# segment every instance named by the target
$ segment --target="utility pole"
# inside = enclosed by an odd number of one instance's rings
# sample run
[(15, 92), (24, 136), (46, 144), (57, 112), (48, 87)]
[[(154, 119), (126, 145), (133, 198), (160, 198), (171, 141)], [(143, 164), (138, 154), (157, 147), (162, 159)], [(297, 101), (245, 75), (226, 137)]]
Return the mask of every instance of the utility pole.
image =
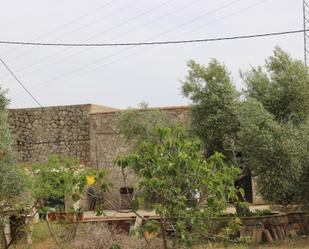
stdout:
[(309, 0), (303, 0), (303, 20), (304, 38), (304, 61), (305, 65), (309, 65), (309, 30), (308, 32), (309, 26)]

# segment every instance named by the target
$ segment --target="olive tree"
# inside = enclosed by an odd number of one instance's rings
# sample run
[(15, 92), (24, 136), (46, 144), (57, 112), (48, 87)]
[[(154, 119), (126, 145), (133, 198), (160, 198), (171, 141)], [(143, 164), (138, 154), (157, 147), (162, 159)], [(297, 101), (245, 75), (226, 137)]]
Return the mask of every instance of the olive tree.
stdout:
[(295, 185), (299, 178), (301, 171), (301, 164), (297, 157), (298, 149), (294, 134), (290, 129), (279, 124), (271, 114), (265, 109), (261, 103), (254, 99), (248, 99), (239, 105), (239, 115), (241, 122), (241, 126), (238, 132), (236, 141), (237, 147), (241, 154), (239, 165), (244, 169), (249, 169), (253, 175), (259, 176), (258, 181), (259, 190), (265, 200), (274, 201), (279, 204), (288, 204), (291, 200), (291, 194)]
[(300, 176), (293, 189), (294, 190), (293, 195), (294, 193), (295, 201), (298, 203), (302, 204), (305, 208), (309, 209), (309, 194), (308, 190), (309, 188), (309, 119), (308, 119), (302, 124), (301, 124), (294, 134), (297, 138), (297, 149), (298, 155), (297, 153), (301, 166), (301, 172)]
[(308, 166), (308, 141), (306, 137), (306, 120), (308, 120), (309, 106), (309, 87), (308, 68), (300, 61), (294, 60), (286, 53), (279, 48), (276, 48), (273, 55), (269, 57), (264, 68), (262, 67), (253, 68), (247, 72), (240, 74), (247, 85), (244, 94), (236, 91), (230, 75), (225, 66), (213, 59), (207, 67), (192, 61), (188, 62), (189, 70), (188, 74), (183, 83), (182, 89), (184, 96), (192, 100), (192, 125), (196, 134), (206, 143), (206, 149), (213, 148), (225, 155), (228, 162), (242, 170), (241, 174), (235, 179), (236, 183), (244, 177), (251, 174), (258, 175), (258, 187), (265, 200), (278, 203), (289, 203), (295, 201), (297, 183), (301, 186), (308, 182), (305, 176)]
[(0, 179), (1, 183), (0, 188), (0, 214), (6, 211), (5, 210), (14, 208), (18, 203), (18, 199), (24, 192), (25, 188), (27, 185), (26, 177), (22, 168), (17, 165), (17, 156), (14, 152), (13, 148), (14, 142), (14, 138), (11, 132), (9, 124), (8, 116), (8, 112), (7, 108), (9, 101), (6, 97), (4, 91), (0, 90)]
[(193, 102), (192, 109), (192, 125), (191, 130), (205, 142), (205, 151), (206, 157), (211, 156), (215, 151), (223, 153), (229, 162), (233, 162), (235, 158), (235, 134), (239, 127), (239, 123), (237, 115), (237, 105), (239, 101), (239, 96), (233, 84), (227, 69), (216, 60), (212, 60), (207, 67), (205, 67), (191, 60), (188, 63), (189, 71), (187, 76), (183, 83), (182, 88), (183, 94)]
[(267, 59), (264, 67), (252, 67), (251, 70), (241, 74), (246, 86), (246, 96), (254, 98), (261, 102), (266, 110), (270, 113), (273, 114), (276, 120), (281, 123), (286, 123), (290, 122), (296, 125), (303, 123), (308, 118), (309, 112), (309, 68), (304, 65), (302, 61), (292, 59), (290, 55), (277, 47), (274, 51), (273, 55)]
[[(261, 177), (260, 180), (261, 191), (267, 200), (274, 200), (287, 203), (294, 202), (308, 206), (309, 200), (307, 193), (307, 188), (309, 185), (309, 171), (308, 167), (309, 161), (308, 157), (309, 153), (308, 147), (309, 143), (308, 131), (309, 109), (309, 71), (308, 67), (304, 65), (302, 61), (293, 59), (288, 53), (277, 47), (274, 51), (273, 55), (267, 59), (264, 67), (253, 67), (248, 71), (241, 74), (246, 84), (246, 98), (253, 98), (260, 102), (263, 107), (272, 116), (278, 127), (277, 131), (272, 138), (277, 141), (275, 146), (271, 146), (270, 151), (274, 153), (266, 158), (260, 162), (265, 166), (259, 168)], [(268, 177), (270, 174), (277, 174), (272, 177)], [(268, 187), (267, 180), (270, 184)], [(265, 181), (264, 185), (261, 181)]]
[[(189, 71), (185, 79), (182, 83), (182, 91), (185, 97), (189, 98), (192, 102), (191, 107), (191, 126), (192, 132), (200, 138), (205, 143), (205, 157), (207, 158), (215, 152), (221, 152), (225, 157), (225, 161), (233, 167), (237, 167), (243, 171), (235, 178), (235, 184), (239, 189), (241, 186), (241, 180), (251, 173), (250, 169), (239, 164), (239, 151), (237, 147), (236, 140), (237, 133), (240, 128), (240, 122), (238, 112), (238, 108), (240, 100), (239, 95), (234, 86), (230, 75), (225, 66), (220, 64), (217, 60), (212, 60), (207, 67), (192, 61), (188, 62)], [(238, 213), (243, 212), (248, 212), (248, 209), (244, 210), (240, 207), (236, 205)], [(244, 201), (241, 191), (238, 191), (238, 197)]]
[(1, 236), (2, 239), (3, 235), (3, 226), (5, 217), (11, 212), (24, 210), (23, 209), (28, 205), (26, 192), (28, 185), (28, 179), (27, 175), (23, 169), (17, 164), (17, 156), (14, 152), (13, 148), (14, 142), (14, 138), (11, 132), (8, 118), (8, 112), (7, 107), (10, 101), (5, 97), (6, 92), (0, 89), (0, 183), (0, 216)]

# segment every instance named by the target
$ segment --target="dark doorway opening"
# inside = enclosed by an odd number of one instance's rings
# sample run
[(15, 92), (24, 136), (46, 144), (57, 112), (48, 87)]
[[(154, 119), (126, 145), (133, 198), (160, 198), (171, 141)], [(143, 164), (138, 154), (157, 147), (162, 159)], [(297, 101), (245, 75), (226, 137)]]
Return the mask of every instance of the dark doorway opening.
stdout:
[(239, 186), (243, 189), (244, 189), (245, 196), (244, 197), (246, 201), (252, 203), (253, 201), (252, 183), (252, 181), (251, 176), (247, 176), (245, 177), (240, 181)]

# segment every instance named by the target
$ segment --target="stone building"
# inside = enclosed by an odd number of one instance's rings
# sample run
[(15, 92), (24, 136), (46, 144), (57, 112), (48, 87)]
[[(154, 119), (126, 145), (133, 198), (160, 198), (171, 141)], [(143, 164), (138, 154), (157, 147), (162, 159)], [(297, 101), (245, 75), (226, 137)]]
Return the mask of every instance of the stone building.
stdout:
[(83, 160), (89, 160), (90, 150), (89, 116), (95, 106), (91, 105), (80, 105), (76, 106), (64, 106), (40, 108), (14, 109), (10, 109), (10, 119), (12, 130), (16, 137), (16, 149), (20, 157), (20, 161), (27, 163), (40, 162), (46, 160), (47, 156), (51, 154), (59, 154), (75, 156)]
[[(20, 162), (26, 163), (45, 162), (50, 154), (67, 155), (77, 157), (90, 167), (103, 167), (107, 170), (109, 179), (113, 186), (110, 192), (105, 194), (110, 203), (109, 208), (116, 205), (117, 209), (121, 205), (120, 200), (119, 189), (123, 186), (121, 170), (112, 164), (117, 155), (130, 151), (130, 146), (116, 130), (117, 115), (120, 110), (115, 108), (87, 104), (85, 105), (59, 106), (53, 107), (14, 109), (9, 109), (11, 128), (16, 137), (16, 141), (15, 148), (20, 157)], [(166, 112), (169, 116), (188, 128), (190, 122), (189, 111), (189, 107), (168, 107), (159, 109)], [(128, 185), (133, 186), (136, 184), (136, 179), (131, 171), (128, 178)], [(261, 199), (256, 194), (255, 188), (253, 190), (252, 202), (259, 203)], [(255, 183), (251, 187), (256, 188)]]

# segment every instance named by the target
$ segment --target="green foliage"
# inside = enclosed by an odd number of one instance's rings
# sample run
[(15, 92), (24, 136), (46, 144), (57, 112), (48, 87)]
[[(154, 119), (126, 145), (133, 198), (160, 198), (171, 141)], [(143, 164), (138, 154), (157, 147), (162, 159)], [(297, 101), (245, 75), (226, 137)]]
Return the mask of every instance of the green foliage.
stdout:
[[(206, 161), (203, 152), (203, 144), (199, 139), (193, 138), (186, 138), (184, 130), (178, 126), (168, 128), (156, 127), (153, 132), (155, 139), (145, 140), (138, 145), (135, 151), (125, 156), (118, 157), (117, 164), (123, 168), (130, 167), (140, 178), (139, 187), (144, 193), (148, 200), (152, 202), (155, 208), (156, 212), (162, 219), (163, 225), (165, 229), (172, 226), (176, 234), (176, 238), (179, 238), (179, 243), (192, 240), (197, 231), (204, 234), (207, 229), (207, 222), (211, 217), (224, 211), (227, 206), (227, 199), (236, 199), (236, 190), (234, 187), (234, 179), (238, 171), (233, 168), (226, 165), (221, 154), (216, 153)], [(198, 192), (200, 196), (199, 200), (194, 199), (194, 195)]]
[(0, 190), (0, 212), (9, 209), (15, 209), (21, 207), (24, 202), (23, 200), (26, 196), (25, 190), (26, 191), (28, 184), (28, 178), (25, 172), (22, 167), (18, 166), (16, 162), (16, 156), (13, 150), (14, 138), (10, 130), (8, 119), (8, 115), (7, 106), (9, 102), (5, 95), (6, 92), (0, 89), (0, 183), (1, 181)]
[(240, 218), (238, 217), (236, 217), (229, 220), (227, 226), (224, 228), (223, 228), (221, 233), (219, 234), (223, 236), (223, 242), (226, 246), (227, 244), (227, 243), (233, 239), (240, 237), (238, 235), (242, 227), (242, 222)]
[(260, 160), (264, 165), (257, 168), (259, 174), (264, 176), (259, 179), (261, 191), (266, 199), (284, 203), (295, 201), (300, 204), (309, 205), (309, 197), (307, 191), (309, 184), (309, 172), (308, 168), (309, 160), (309, 135), (308, 121), (309, 119), (309, 70), (301, 61), (292, 59), (289, 55), (279, 48), (276, 48), (273, 55), (266, 61), (265, 70), (260, 67), (256, 68), (252, 68), (249, 72), (243, 74), (243, 78), (247, 86), (246, 96), (254, 98), (261, 103), (268, 112), (274, 116), (273, 121), (268, 123), (275, 123), (278, 128), (274, 129), (271, 141), (265, 142), (265, 147), (269, 145), (269, 151), (264, 153), (264, 160)]
[(255, 99), (249, 99), (239, 104), (239, 114), (241, 122), (241, 128), (237, 134), (237, 147), (242, 153), (242, 167), (250, 168), (257, 175), (259, 175), (258, 182), (259, 189), (265, 200), (271, 201), (275, 201), (279, 204), (285, 204), (291, 201), (291, 192), (297, 179), (299, 178), (301, 170), (301, 165), (296, 156), (297, 152), (297, 148), (293, 134), (287, 127), (280, 125), (268, 111), (264, 109), (263, 105)]
[(58, 199), (64, 197), (72, 200), (76, 202), (83, 198), (86, 192), (87, 186), (87, 177), (92, 176), (94, 177), (96, 193), (92, 193), (98, 196), (104, 192), (108, 188), (108, 184), (105, 178), (106, 174), (104, 170), (97, 171), (91, 168), (87, 168), (83, 165), (80, 165), (79, 161), (75, 158), (53, 155), (55, 156), (50, 156), (47, 163), (42, 163), (33, 165), (32, 170), (34, 176), (33, 179), (33, 186), (34, 184), (33, 193), (34, 197), (38, 200), (50, 197)]
[[(244, 176), (253, 174), (258, 176), (258, 187), (265, 200), (278, 203), (285, 204), (301, 200), (300, 193), (305, 197), (309, 185), (308, 156), (308, 132), (309, 102), (309, 70), (301, 61), (294, 60), (286, 53), (279, 48), (275, 48), (274, 55), (269, 57), (264, 68), (260, 67), (254, 68), (247, 72), (241, 74), (247, 86), (245, 94), (240, 98), (225, 67), (214, 60), (206, 67), (192, 61), (188, 64), (189, 72), (183, 84), (183, 94), (192, 101), (192, 120), (195, 133), (205, 142), (208, 151), (218, 151), (223, 153), (231, 164), (242, 169), (242, 174), (236, 178), (236, 182)], [(303, 202), (309, 202), (308, 198)]]
[(274, 52), (273, 56), (270, 56), (265, 65), (265, 72), (261, 67), (253, 68), (247, 72), (242, 74), (244, 80), (247, 85), (247, 95), (256, 99), (262, 103), (266, 110), (267, 110), (274, 115), (277, 121), (285, 123), (289, 121), (296, 124), (303, 122), (309, 116), (309, 69), (299, 60), (294, 60), (285, 52), (281, 49), (277, 47)]
[(182, 89), (184, 96), (188, 98), (193, 102), (192, 109), (192, 129), (205, 143), (207, 157), (211, 155), (216, 151), (224, 154), (230, 163), (234, 160), (233, 154), (235, 149), (233, 144), (235, 133), (238, 129), (239, 123), (237, 119), (237, 106), (239, 94), (238, 94), (233, 85), (230, 76), (225, 67), (215, 60), (211, 60), (207, 68), (193, 61), (189, 61), (188, 65), (189, 69), (188, 75), (183, 83)]
[[(75, 186), (79, 179), (76, 175), (72, 174), (79, 169), (79, 165), (78, 160), (71, 158), (66, 157), (62, 158), (55, 156), (50, 156), (47, 163), (44, 163), (33, 165), (32, 169), (35, 174), (34, 181), (35, 188), (34, 189), (34, 196), (37, 198), (53, 197), (56, 198), (63, 198), (66, 193), (73, 191), (73, 186)], [(86, 184), (86, 179), (81, 183), (84, 187)]]
[(296, 202), (302, 204), (305, 208), (309, 209), (309, 190), (308, 192), (309, 186), (309, 117), (305, 122), (300, 125), (300, 127), (294, 130), (294, 136), (296, 137), (297, 145), (297, 156), (300, 162), (301, 166), (301, 172), (300, 176), (293, 189), (294, 191), (293, 193), (295, 197)]
[(160, 228), (158, 222), (149, 220), (150, 221), (146, 221), (144, 225), (142, 226), (143, 232), (146, 231), (152, 233), (154, 233), (159, 232)]
[(256, 211), (252, 212), (252, 216), (265, 216), (270, 215), (272, 214), (271, 210), (267, 209), (263, 210), (265, 209), (261, 210), (254, 210)]
[(155, 126), (159, 125), (167, 127), (171, 124), (171, 120), (166, 113), (157, 109), (149, 109), (147, 104), (141, 102), (140, 109), (128, 109), (124, 111), (120, 112), (117, 118), (117, 128), (120, 134), (124, 136), (127, 141), (136, 142), (146, 139), (150, 139), (154, 137), (153, 131)]

